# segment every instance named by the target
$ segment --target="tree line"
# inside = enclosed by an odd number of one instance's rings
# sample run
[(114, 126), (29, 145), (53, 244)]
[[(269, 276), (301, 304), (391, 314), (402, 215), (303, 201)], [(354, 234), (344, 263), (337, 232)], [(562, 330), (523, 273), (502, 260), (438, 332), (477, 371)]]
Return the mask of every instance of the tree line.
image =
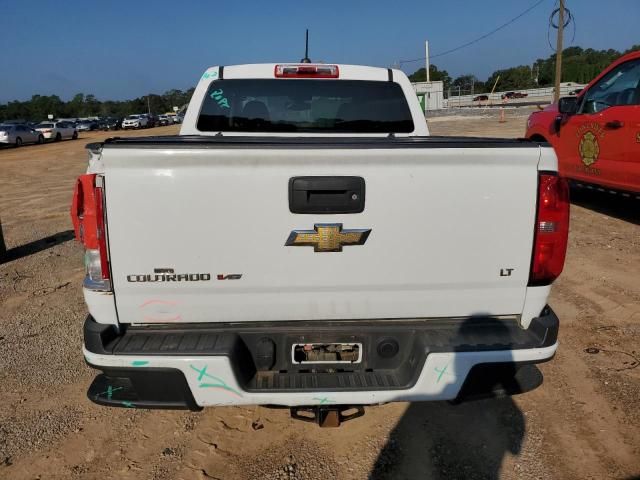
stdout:
[[(532, 66), (523, 65), (495, 71), (484, 82), (472, 74), (465, 74), (452, 79), (446, 70), (439, 70), (436, 65), (430, 65), (430, 80), (443, 81), (445, 93), (451, 90), (453, 94), (457, 93), (458, 88), (466, 93), (472, 90), (477, 93), (490, 92), (499, 75), (500, 76), (496, 91), (515, 90), (553, 86), (555, 74), (555, 65), (556, 53), (545, 59), (537, 59)], [(640, 45), (635, 45), (623, 52), (612, 49), (604, 50), (584, 49), (580, 47), (570, 47), (563, 50), (562, 67), (562, 82), (588, 83), (613, 61), (622, 55), (630, 52), (640, 50)], [(411, 82), (426, 81), (426, 68), (421, 68), (409, 76)]]
[(30, 100), (22, 101), (11, 101), (5, 104), (0, 104), (0, 122), (10, 120), (22, 120), (39, 121), (46, 120), (50, 114), (57, 118), (78, 118), (98, 116), (103, 117), (111, 116), (120, 118), (135, 113), (145, 113), (149, 110), (155, 114), (171, 112), (174, 105), (181, 107), (189, 102), (195, 88), (191, 88), (185, 91), (173, 89), (159, 95), (151, 95), (123, 101), (99, 100), (92, 94), (77, 93), (71, 100), (65, 102), (58, 95), (33, 95)]
[[(189, 102), (194, 88), (185, 91), (174, 89), (159, 95), (151, 95), (123, 101), (99, 100), (92, 94), (77, 93), (71, 100), (66, 102), (56, 95), (33, 95), (29, 101), (13, 101), (0, 105), (0, 121), (13, 120), (23, 120), (38, 121), (45, 120), (49, 114), (59, 118), (72, 118), (98, 116), (111, 116), (120, 118), (135, 113), (143, 113), (149, 110), (153, 113), (163, 113), (172, 111), (173, 106), (181, 107)], [(450, 89), (454, 94), (459, 90), (466, 93), (473, 91), (479, 93), (490, 91), (499, 75), (498, 91), (513, 90), (552, 86), (555, 72), (555, 53), (546, 58), (536, 60), (532, 66), (524, 65), (494, 71), (484, 82), (472, 74), (461, 75), (453, 79), (446, 70), (441, 70), (435, 65), (430, 65), (430, 79), (434, 81), (443, 80), (445, 95)], [(613, 49), (605, 50), (584, 49), (580, 47), (571, 47), (563, 50), (563, 63), (562, 82), (587, 83), (614, 60), (623, 54), (640, 49), (640, 45), (635, 45), (623, 53)], [(412, 82), (426, 81), (425, 68), (421, 68), (409, 76)]]

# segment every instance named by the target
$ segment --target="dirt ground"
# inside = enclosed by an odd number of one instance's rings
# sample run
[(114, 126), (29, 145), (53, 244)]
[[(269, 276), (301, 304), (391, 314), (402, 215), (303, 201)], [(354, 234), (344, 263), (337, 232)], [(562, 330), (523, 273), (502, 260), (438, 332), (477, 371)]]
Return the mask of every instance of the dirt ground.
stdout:
[[(114, 409), (95, 406), (84, 395), (95, 372), (84, 365), (81, 349), (85, 311), (80, 288), (83, 273), (81, 248), (73, 240), (68, 212), (74, 179), (86, 169), (85, 143), (109, 136), (93, 132), (76, 141), (0, 150), (0, 211), (9, 257), (0, 268), (0, 478), (7, 479), (286, 479), (416, 479), (625, 479), (640, 478), (640, 341), (640, 209), (637, 201), (620, 201), (604, 195), (573, 192), (570, 243), (565, 273), (554, 286), (550, 303), (561, 319), (560, 348), (554, 360), (540, 366), (546, 380), (540, 388), (518, 397), (477, 401), (455, 406), (442, 402), (386, 405), (368, 408), (366, 416), (344, 424), (340, 429), (324, 429), (290, 419), (288, 411), (263, 408), (209, 408), (200, 413)], [(510, 114), (502, 125), (495, 116), (429, 119), (432, 134), (522, 136), (527, 116)], [(167, 134), (176, 127), (160, 127), (143, 134)]]

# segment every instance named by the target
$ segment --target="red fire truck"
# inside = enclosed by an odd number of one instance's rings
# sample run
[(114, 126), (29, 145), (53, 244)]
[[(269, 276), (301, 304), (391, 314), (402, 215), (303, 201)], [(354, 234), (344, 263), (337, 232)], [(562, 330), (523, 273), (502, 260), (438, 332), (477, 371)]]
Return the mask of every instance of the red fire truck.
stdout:
[(560, 174), (579, 183), (598, 186), (610, 190), (640, 194), (640, 50), (623, 56), (614, 62), (595, 78), (576, 96), (560, 98), (559, 102), (531, 115), (527, 123), (526, 137), (540, 141), (546, 141), (552, 144), (558, 157)]

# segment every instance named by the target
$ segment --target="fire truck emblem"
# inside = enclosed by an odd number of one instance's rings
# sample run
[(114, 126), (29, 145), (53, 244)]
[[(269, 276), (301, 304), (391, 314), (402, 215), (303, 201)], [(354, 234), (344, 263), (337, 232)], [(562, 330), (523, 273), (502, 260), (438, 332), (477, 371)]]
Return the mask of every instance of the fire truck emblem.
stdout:
[(591, 131), (587, 131), (583, 136), (579, 144), (579, 151), (581, 159), (585, 166), (590, 166), (596, 162), (599, 154), (599, 145), (596, 137)]

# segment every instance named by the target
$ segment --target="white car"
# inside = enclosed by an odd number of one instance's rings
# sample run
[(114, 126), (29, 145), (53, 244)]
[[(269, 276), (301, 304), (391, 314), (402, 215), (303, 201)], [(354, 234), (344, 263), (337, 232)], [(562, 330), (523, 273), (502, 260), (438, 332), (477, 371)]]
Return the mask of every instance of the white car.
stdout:
[(135, 128), (133, 129), (145, 128), (148, 126), (149, 120), (147, 116), (143, 114), (136, 114), (134, 115), (130, 115), (125, 118), (122, 123), (122, 128), (126, 129)]
[(35, 130), (39, 131), (44, 136), (45, 140), (54, 141), (59, 141), (63, 139), (78, 139), (78, 134), (77, 130), (72, 123), (64, 121), (59, 121), (57, 122), (42, 122), (35, 127)]
[(291, 407), (294, 419), (310, 412), (325, 427), (362, 413), (363, 406), (388, 402), (462, 400), (489, 394), (520, 393), (539, 385), (539, 373), (528, 364), (551, 360), (557, 348), (558, 318), (547, 303), (552, 283), (562, 271), (567, 244), (569, 214), (568, 183), (557, 174), (557, 159), (551, 146), (528, 140), (430, 136), (423, 112), (408, 77), (400, 70), (360, 66), (308, 64), (244, 65), (209, 68), (196, 87), (179, 135), (113, 139), (89, 145), (89, 171), (78, 180), (71, 211), (75, 232), (85, 248), (84, 296), (89, 312), (84, 328), (84, 359), (101, 372), (89, 388), (88, 398), (99, 404), (129, 408), (191, 408), (224, 405), (278, 405)]
[(42, 133), (24, 124), (0, 124), (0, 145), (14, 145), (16, 148), (28, 143), (35, 143), (42, 144), (45, 140)]

